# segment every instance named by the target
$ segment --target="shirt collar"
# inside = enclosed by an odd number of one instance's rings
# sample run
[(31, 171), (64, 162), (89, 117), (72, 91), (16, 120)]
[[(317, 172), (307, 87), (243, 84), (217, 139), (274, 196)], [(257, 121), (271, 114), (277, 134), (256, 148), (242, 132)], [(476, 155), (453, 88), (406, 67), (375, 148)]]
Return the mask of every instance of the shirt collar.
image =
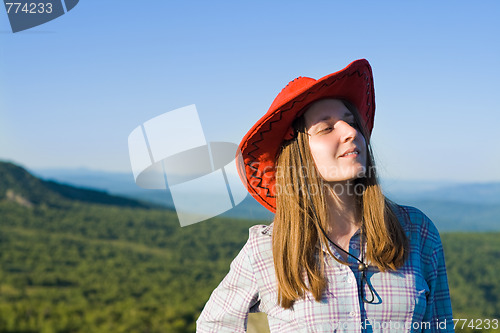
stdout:
[[(273, 223), (271, 223), (271, 224), (265, 227), (260, 232), (264, 235), (272, 236), (273, 227)], [(361, 229), (359, 228), (353, 235), (350, 241), (355, 240), (355, 241), (360, 238)], [(336, 248), (333, 244), (330, 243), (329, 245), (332, 253), (338, 257), (339, 259), (340, 257)], [(324, 253), (328, 253), (328, 249), (325, 243), (321, 248)], [(316, 248), (320, 248), (320, 244), (316, 244)]]

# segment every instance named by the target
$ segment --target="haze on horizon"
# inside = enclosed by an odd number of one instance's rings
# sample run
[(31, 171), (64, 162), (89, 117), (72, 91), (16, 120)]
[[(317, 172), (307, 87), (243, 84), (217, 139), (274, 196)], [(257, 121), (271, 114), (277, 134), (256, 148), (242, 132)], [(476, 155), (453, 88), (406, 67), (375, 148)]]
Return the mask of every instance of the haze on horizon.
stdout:
[(68, 169), (82, 168), (118, 172), (131, 172), (127, 143), (129, 132), (144, 122), (168, 111), (192, 104), (196, 105), (207, 142), (221, 141), (238, 143), (254, 122), (263, 115), (278, 92), (291, 80), (298, 76), (320, 77), (342, 68), (355, 58), (369, 59), (374, 72), (377, 109), (372, 141), (380, 175), (388, 179), (478, 182), (500, 181), (500, 139), (496, 133), (500, 118), (496, 99), (500, 74), (500, 5), (497, 1), (438, 3), (427, 1), (415, 3), (385, 2), (354, 4), (337, 1), (290, 2), (214, 3), (197, 2), (167, 3), (158, 1), (144, 5), (131, 3), (82, 2), (69, 13), (44, 25), (16, 34), (10, 33), (6, 14), (0, 18), (1, 41), (0, 62), (0, 160), (9, 160), (31, 169), (55, 168)]

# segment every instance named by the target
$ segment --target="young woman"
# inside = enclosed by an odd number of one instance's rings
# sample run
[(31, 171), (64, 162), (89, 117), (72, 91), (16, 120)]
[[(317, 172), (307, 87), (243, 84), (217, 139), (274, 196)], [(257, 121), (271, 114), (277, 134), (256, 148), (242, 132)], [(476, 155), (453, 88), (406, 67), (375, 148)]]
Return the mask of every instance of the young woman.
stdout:
[(375, 107), (372, 71), (368, 62), (363, 59), (353, 62), (343, 69), (318, 80), (302, 77), (293, 80), (278, 94), (267, 113), (254, 125), (241, 142), (240, 174), (251, 194), (265, 207), (276, 214), (270, 226), (255, 226), (250, 229), (249, 240), (232, 263), (228, 274), (212, 294), (197, 322), (197, 332), (245, 332), (249, 312), (267, 312), (271, 332), (453, 332), (452, 314), (443, 251), (438, 231), (430, 220), (418, 209), (398, 205), (385, 198), (378, 184), (370, 143)]

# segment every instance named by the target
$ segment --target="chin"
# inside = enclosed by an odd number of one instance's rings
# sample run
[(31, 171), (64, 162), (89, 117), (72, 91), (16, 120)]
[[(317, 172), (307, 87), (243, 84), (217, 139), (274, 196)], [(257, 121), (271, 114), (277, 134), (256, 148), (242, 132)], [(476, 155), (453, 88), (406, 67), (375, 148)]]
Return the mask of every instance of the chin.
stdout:
[(333, 183), (338, 182), (354, 181), (355, 180), (361, 178), (366, 178), (366, 168), (360, 165), (359, 167), (350, 168), (341, 174), (331, 173), (333, 174), (325, 175), (320, 172), (321, 177), (324, 181)]
[(363, 174), (359, 174), (361, 175), (355, 175), (342, 177), (332, 178), (326, 178), (322, 177), (324, 181), (329, 182), (327, 183), (332, 183), (349, 182), (354, 181), (358, 179), (362, 179), (367, 177)]

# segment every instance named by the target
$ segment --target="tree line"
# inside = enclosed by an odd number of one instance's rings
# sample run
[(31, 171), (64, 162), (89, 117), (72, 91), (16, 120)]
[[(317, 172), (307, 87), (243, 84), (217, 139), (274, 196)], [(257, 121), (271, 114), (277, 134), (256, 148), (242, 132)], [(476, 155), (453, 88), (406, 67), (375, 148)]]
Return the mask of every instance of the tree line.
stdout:
[[(231, 261), (248, 238), (248, 228), (259, 222), (217, 218), (180, 229), (175, 212), (165, 210), (122, 207), (91, 203), (71, 202), (57, 208), (41, 204), (30, 208), (5, 199), (0, 202), (0, 332), (182, 332), (194, 332), (196, 320), (210, 294), (227, 272)], [(455, 318), (500, 318), (500, 267), (497, 262), (500, 255), (499, 233), (444, 233), (442, 237), (444, 246)], [(469, 327), (463, 332), (474, 332)]]

